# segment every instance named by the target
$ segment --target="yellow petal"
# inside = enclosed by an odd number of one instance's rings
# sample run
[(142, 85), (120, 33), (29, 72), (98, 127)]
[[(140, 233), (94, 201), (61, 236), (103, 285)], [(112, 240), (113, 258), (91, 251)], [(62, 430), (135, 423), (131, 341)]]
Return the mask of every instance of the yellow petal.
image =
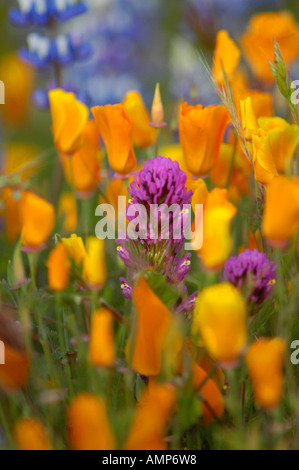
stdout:
[(215, 360), (225, 364), (234, 362), (238, 358), (245, 346), (247, 341), (246, 322), (246, 307), (245, 302), (237, 289), (232, 285), (228, 283), (221, 283), (205, 288), (199, 293), (194, 312), (193, 327), (192, 331), (195, 336), (199, 334), (211, 357)]
[(155, 140), (155, 131), (150, 125), (150, 116), (146, 108), (141, 95), (137, 91), (132, 91), (127, 93), (122, 103), (125, 111), (132, 120), (133, 124), (133, 137), (134, 145), (137, 147), (145, 148), (153, 144)]
[(73, 93), (68, 93), (61, 89), (50, 90), (49, 95), (50, 108), (52, 119), (52, 127), (55, 145), (58, 151), (65, 154), (73, 153), (78, 147), (80, 143), (81, 134), (87, 122), (89, 111), (87, 107), (82, 103), (78, 101)]

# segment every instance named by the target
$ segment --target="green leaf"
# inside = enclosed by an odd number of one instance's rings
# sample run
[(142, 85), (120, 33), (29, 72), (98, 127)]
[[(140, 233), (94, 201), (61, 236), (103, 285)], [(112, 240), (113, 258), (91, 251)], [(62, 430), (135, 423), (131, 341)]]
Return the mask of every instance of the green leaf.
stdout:
[(159, 298), (169, 309), (173, 307), (177, 302), (179, 297), (178, 292), (173, 285), (168, 284), (166, 280), (163, 275), (154, 271), (148, 272), (148, 283), (150, 287)]

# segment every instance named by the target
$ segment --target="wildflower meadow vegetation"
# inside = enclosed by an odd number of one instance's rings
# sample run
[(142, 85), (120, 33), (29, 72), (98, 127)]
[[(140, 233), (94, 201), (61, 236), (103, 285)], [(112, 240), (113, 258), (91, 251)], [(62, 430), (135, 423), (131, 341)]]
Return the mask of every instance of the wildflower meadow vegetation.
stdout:
[[(94, 1), (58, 0), (1, 1), (1, 27), (0, 74), (2, 98), (0, 108), (0, 445), (1, 449), (40, 450), (154, 450), (181, 451), (210, 450), (299, 450), (299, 239), (299, 23), (291, 2), (214, 2), (214, 11), (205, 0), (180, 2), (162, 6), (154, 0), (140, 2), (133, 0)], [(178, 53), (184, 47), (191, 47), (195, 54)], [(171, 68), (166, 65), (171, 50)]]

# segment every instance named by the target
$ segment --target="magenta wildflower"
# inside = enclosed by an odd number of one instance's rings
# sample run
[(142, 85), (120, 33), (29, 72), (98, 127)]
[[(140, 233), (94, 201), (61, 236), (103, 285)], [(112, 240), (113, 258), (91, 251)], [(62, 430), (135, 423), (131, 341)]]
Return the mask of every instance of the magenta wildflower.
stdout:
[(123, 295), (126, 299), (131, 300), (132, 298), (133, 289), (132, 287), (124, 277), (120, 278), (121, 284), (121, 288)]
[[(188, 192), (185, 185), (186, 181), (186, 175), (180, 168), (178, 162), (159, 156), (146, 162), (143, 169), (135, 174), (134, 180), (128, 190), (131, 198), (127, 208), (127, 218), (130, 222), (138, 217), (138, 236), (134, 239), (130, 236), (125, 240), (118, 240), (119, 245), (117, 249), (119, 255), (128, 268), (129, 279), (133, 280), (135, 274), (145, 269), (152, 268), (164, 275), (169, 282), (178, 285), (182, 283), (190, 267), (190, 253), (179, 258), (178, 254), (182, 248), (184, 240), (184, 224), (185, 218), (184, 205), (190, 204), (192, 191)], [(128, 291), (122, 288), (125, 298)], [(144, 216), (139, 217), (140, 208)]]
[(258, 251), (257, 249), (253, 250), (247, 249), (239, 255), (229, 258), (224, 265), (223, 278), (227, 280), (239, 288), (246, 287), (249, 291), (249, 298), (253, 301), (260, 303), (268, 296), (274, 287), (277, 279), (276, 271), (276, 265), (268, 259), (267, 255)]
[(173, 204), (179, 204), (183, 209), (183, 204), (188, 204), (192, 195), (191, 191), (187, 192), (185, 185), (186, 181), (186, 174), (180, 168), (178, 162), (161, 156), (156, 157), (158, 158), (153, 158), (146, 162), (143, 169), (139, 172), (136, 172), (134, 179), (128, 191), (131, 196), (132, 202), (146, 205), (151, 204), (166, 204), (169, 206)]

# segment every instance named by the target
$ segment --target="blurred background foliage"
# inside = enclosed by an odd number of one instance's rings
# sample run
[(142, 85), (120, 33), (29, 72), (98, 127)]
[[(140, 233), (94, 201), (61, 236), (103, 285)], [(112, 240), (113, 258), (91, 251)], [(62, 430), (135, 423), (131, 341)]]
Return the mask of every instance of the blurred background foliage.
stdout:
[[(259, 11), (289, 9), (299, 19), (299, 6), (297, 0), (252, 0), (243, 2), (232, 0), (176, 0), (168, 1), (149, 0), (142, 2), (135, 0), (86, 0), (90, 11), (83, 16), (68, 22), (67, 26), (59, 25), (59, 30), (76, 32), (92, 43), (94, 53), (92, 58), (86, 62), (66, 68), (63, 74), (63, 81), (91, 95), (91, 103), (95, 105), (119, 102), (128, 90), (135, 89), (141, 91), (148, 106), (151, 101), (155, 84), (160, 81), (165, 103), (175, 103), (180, 97), (190, 101), (190, 95), (196, 96), (197, 101), (205, 105), (218, 100), (199, 63), (198, 56), (198, 48), (203, 50), (207, 58), (211, 59), (217, 31), (225, 27), (234, 38), (243, 31), (250, 15)], [(45, 150), (51, 143), (49, 113), (42, 111), (38, 111), (32, 106), (30, 117), (25, 123), (25, 128), (5, 129), (6, 139), (32, 141)], [(26, 42), (26, 36), (31, 30), (27, 28), (17, 28), (11, 25), (7, 18), (8, 10), (18, 3), (14, 0), (1, 0), (0, 11), (0, 64), (7, 54), (16, 53)], [(50, 69), (36, 75), (36, 85), (52, 78), (53, 73)]]

